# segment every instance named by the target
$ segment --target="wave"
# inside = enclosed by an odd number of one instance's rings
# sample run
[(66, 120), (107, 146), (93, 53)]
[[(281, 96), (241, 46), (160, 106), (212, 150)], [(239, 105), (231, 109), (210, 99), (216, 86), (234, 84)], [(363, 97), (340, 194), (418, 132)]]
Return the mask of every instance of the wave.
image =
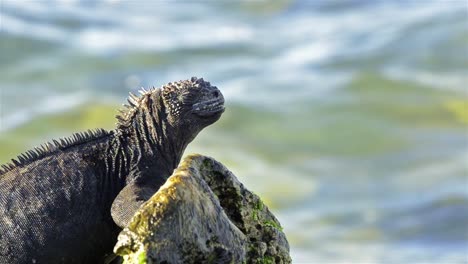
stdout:
[[(110, 1), (94, 4), (84, 1), (63, 1), (33, 2), (25, 6), (17, 1), (3, 1), (2, 6), (2, 33), (21, 35), (31, 38), (40, 38), (60, 43), (66, 49), (99, 55), (113, 54), (117, 51), (132, 54), (140, 52), (153, 52), (156, 60), (163, 54), (174, 51), (183, 54), (178, 57), (182, 62), (165, 70), (154, 69), (146, 75), (156, 75), (160, 80), (146, 80), (148, 84), (187, 78), (187, 74), (203, 76), (222, 87), (229, 101), (258, 105), (274, 109), (278, 104), (294, 102), (303, 98), (323, 98), (350, 81), (361, 65), (377, 60), (381, 54), (392, 54), (382, 49), (396, 42), (406, 34), (407, 29), (422, 22), (459, 12), (462, 3), (433, 1), (417, 4), (385, 2), (364, 5), (359, 8), (345, 8), (324, 13), (320, 7), (324, 3), (301, 9), (292, 7), (294, 14), (287, 9), (263, 20), (253, 14), (237, 12), (224, 15), (223, 6), (187, 2), (174, 5), (152, 4), (145, 2)], [(464, 79), (461, 72), (448, 75), (434, 75), (430, 72), (409, 71), (405, 70), (391, 71), (392, 77), (409, 78), (432, 85), (462, 90)], [(219, 52), (219, 56), (202, 61), (196, 60), (196, 52), (206, 48)], [(230, 46), (244, 49), (241, 56), (225, 48)], [(360, 59), (350, 67), (338, 66), (356, 58)], [(396, 61), (393, 68), (401, 68)], [(214, 14), (209, 17), (202, 14)], [(245, 19), (239, 20), (239, 15)]]
[(466, 84), (468, 80), (466, 76), (464, 71), (445, 73), (423, 70), (419, 70), (407, 68), (399, 67), (397, 68), (390, 68), (384, 71), (386, 76), (392, 79), (417, 82), (417, 83), (434, 88), (444, 90), (452, 90), (457, 92), (461, 94), (468, 95), (468, 91), (466, 88)]
[[(294, 262), (407, 262), (411, 260), (447, 262), (460, 259), (459, 247), (464, 245), (456, 229), (466, 226), (466, 205), (465, 154), (454, 153), (462, 148), (461, 132), (455, 127), (434, 123), (427, 127), (411, 126), (397, 122), (404, 111), (396, 111), (408, 91), (392, 97), (394, 86), (405, 82), (385, 82), (394, 79), (415, 82), (426, 88), (453, 90), (458, 94), (446, 93), (451, 97), (466, 93), (464, 73), (445, 60), (430, 71), (420, 58), (439, 43), (455, 42), (466, 30), (459, 25), (464, 18), (464, 1), (365, 1), (357, 8), (347, 6), (325, 7), (314, 4), (320, 1), (296, 1), (275, 12), (265, 13), (219, 4), (210, 5), (199, 2), (186, 2), (170, 5), (147, 1), (32, 1), (25, 5), (21, 1), (3, 0), (1, 4), (1, 35), (20, 35), (21, 42), (14, 37), (3, 48), (15, 58), (15, 63), (0, 62), (4, 71), (0, 78), (2, 115), (0, 133), (18, 127), (40, 116), (70, 110), (91, 101), (91, 95), (112, 96), (112, 103), (123, 101), (125, 91), (141, 85), (158, 85), (192, 76), (204, 77), (220, 88), (230, 105), (221, 121), (200, 135), (188, 150), (215, 156), (235, 172), (276, 211), (291, 241)], [(371, 158), (357, 152), (367, 145), (393, 144), (393, 137), (409, 143), (396, 148), (384, 148)], [(424, 100), (424, 88), (412, 91), (417, 97), (408, 99), (410, 110), (419, 111), (419, 104), (430, 104), (432, 100)], [(348, 86), (360, 76), (365, 80), (354, 84), (364, 88), (356, 92)], [(415, 117), (427, 118), (434, 113), (421, 107), (422, 114)], [(394, 113), (395, 118), (384, 119), (386, 111)], [(443, 71), (448, 63), (456, 70)], [(23, 97), (21, 102), (14, 101), (19, 93)], [(385, 87), (379, 90), (375, 87), (384, 82)], [(422, 41), (426, 50), (419, 51)], [(365, 100), (373, 103), (368, 109)], [(47, 48), (38, 49), (39, 42)], [(445, 54), (437, 49), (438, 57)], [(339, 154), (348, 149), (350, 154)]]
[(61, 112), (72, 109), (84, 104), (88, 101), (90, 97), (85, 94), (86, 93), (79, 92), (75, 93), (71, 93), (66, 95), (49, 95), (43, 100), (39, 103), (22, 109), (18, 109), (10, 114), (2, 117), (0, 124), (0, 133), (17, 127), (29, 122), (35, 118), (39, 116), (45, 115), (53, 113)]
[[(218, 6), (193, 3), (179, 3), (175, 5), (151, 4), (144, 2), (108, 1), (98, 4), (90, 4), (84, 1), (53, 1), (33, 2), (24, 5), (16, 1), (3, 1), (2, 6), (2, 30), (9, 33), (32, 36), (61, 42), (89, 52), (106, 53), (118, 50), (145, 50), (166, 51), (186, 48), (215, 47), (222, 45), (236, 45), (248, 43), (260, 47), (287, 48), (280, 56), (288, 58), (287, 63), (301, 63), (327, 58), (343, 52), (347, 54), (362, 54), (379, 48), (394, 39), (405, 28), (415, 23), (458, 10), (463, 6), (463, 2), (450, 2), (436, 1), (413, 4), (416, 9), (408, 8), (411, 4), (396, 4), (388, 2), (367, 6), (361, 9), (340, 10), (338, 14), (330, 13), (323, 14), (311, 8), (299, 11), (293, 17), (286, 12), (282, 14), (270, 23), (256, 23), (257, 19), (252, 17), (242, 22), (235, 16), (225, 16), (217, 15), (229, 10), (219, 10)], [(192, 17), (196, 12), (214, 15)], [(282, 39), (278, 43), (277, 32), (282, 32)]]

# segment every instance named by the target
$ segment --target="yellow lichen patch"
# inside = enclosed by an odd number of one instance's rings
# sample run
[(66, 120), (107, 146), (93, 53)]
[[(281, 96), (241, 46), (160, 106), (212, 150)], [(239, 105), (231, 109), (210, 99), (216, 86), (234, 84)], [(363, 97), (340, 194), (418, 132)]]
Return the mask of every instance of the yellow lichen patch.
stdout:
[(189, 168), (197, 168), (199, 165), (199, 154), (193, 154), (184, 159), (184, 160), (169, 179), (160, 188), (157, 193), (152, 196), (145, 206), (146, 210), (141, 210), (136, 213), (130, 222), (129, 227), (130, 230), (140, 235), (145, 234), (150, 230), (149, 226), (153, 224), (148, 222), (157, 222), (160, 216), (156, 215), (149, 215), (153, 212), (164, 212), (166, 207), (170, 204), (172, 200), (176, 200), (177, 192), (177, 186), (187, 183), (183, 178), (190, 177)]
[(125, 264), (146, 264), (147, 262), (146, 253), (143, 247), (140, 247), (138, 251), (132, 254), (130, 254), (123, 256)]
[(453, 100), (449, 101), (444, 104), (447, 109), (453, 114), (454, 114), (457, 120), (458, 121), (463, 124), (468, 124), (468, 100), (464, 99), (466, 100)]

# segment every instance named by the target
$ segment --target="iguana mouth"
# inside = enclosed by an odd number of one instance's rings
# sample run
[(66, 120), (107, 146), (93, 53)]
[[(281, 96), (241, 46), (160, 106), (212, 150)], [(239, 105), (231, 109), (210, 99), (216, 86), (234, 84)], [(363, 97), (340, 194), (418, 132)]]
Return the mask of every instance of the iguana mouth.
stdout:
[(210, 116), (215, 115), (215, 114), (224, 112), (225, 107), (224, 106), (224, 99), (222, 98), (217, 98), (210, 100), (206, 101), (197, 103), (192, 106), (192, 110), (196, 115), (203, 116)]

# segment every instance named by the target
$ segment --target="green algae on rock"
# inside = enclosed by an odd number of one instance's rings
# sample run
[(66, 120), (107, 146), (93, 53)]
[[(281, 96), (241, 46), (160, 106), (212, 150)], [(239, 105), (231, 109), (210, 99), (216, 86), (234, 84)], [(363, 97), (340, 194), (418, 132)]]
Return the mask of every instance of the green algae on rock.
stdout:
[(128, 227), (123, 230), (113, 251), (123, 257), (125, 263), (290, 263), (289, 244), (279, 222), (263, 203), (259, 197), (246, 189), (228, 169), (214, 159), (199, 155), (191, 155), (186, 158), (154, 196), (142, 206), (132, 219)]

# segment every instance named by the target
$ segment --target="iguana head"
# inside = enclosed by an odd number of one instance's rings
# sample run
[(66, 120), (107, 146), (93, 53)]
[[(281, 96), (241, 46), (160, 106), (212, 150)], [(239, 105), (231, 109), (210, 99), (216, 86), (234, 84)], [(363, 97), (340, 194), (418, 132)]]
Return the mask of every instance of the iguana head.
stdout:
[(224, 111), (224, 97), (217, 87), (212, 85), (201, 78), (192, 77), (191, 79), (167, 84), (162, 87), (162, 96), (167, 115), (168, 122), (174, 127), (195, 132), (197, 132), (207, 126), (217, 121)]
[(145, 142), (159, 142), (156, 144), (165, 144), (171, 142), (178, 145), (184, 146), (194, 139), (197, 134), (205, 127), (217, 121), (224, 111), (224, 98), (220, 91), (214, 86), (200, 78), (193, 77), (189, 80), (185, 80), (166, 84), (159, 89), (141, 90), (142, 96), (139, 97), (130, 93), (127, 104), (116, 117), (119, 121), (117, 124), (119, 134), (149, 138), (153, 139)]

